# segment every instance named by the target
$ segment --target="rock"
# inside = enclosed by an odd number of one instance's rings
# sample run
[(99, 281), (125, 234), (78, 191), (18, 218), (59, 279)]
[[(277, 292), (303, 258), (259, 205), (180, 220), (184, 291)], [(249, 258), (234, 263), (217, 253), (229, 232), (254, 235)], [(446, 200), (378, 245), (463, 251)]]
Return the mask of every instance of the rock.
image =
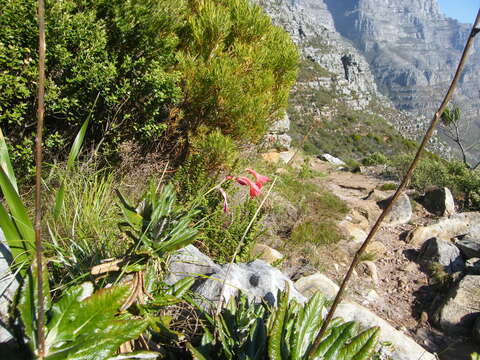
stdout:
[(383, 257), (387, 250), (387, 248), (382, 242), (378, 241), (373, 241), (367, 246), (366, 251), (367, 252), (373, 254), (377, 257)]
[(261, 155), (262, 159), (270, 163), (275, 164), (279, 162), (280, 158), (280, 154), (277, 152), (269, 152), (265, 153), (262, 153)]
[(339, 289), (338, 285), (326, 276), (320, 273), (316, 273), (311, 275), (303, 277), (299, 279), (295, 282), (295, 286), (298, 291), (306, 297), (310, 297), (318, 291), (324, 295), (327, 300), (333, 300), (335, 297)]
[(364, 261), (359, 264), (359, 267), (363, 269), (366, 274), (372, 278), (373, 283), (377, 286), (379, 283), (378, 269), (375, 263), (371, 261)]
[(460, 239), (455, 242), (455, 245), (460, 249), (462, 253), (467, 259), (474, 258), (479, 258), (480, 256), (480, 238), (474, 237), (468, 234), (467, 235)]
[[(396, 202), (393, 206), (390, 212), (387, 216), (385, 220), (389, 225), (393, 226), (407, 223), (411, 220), (412, 214), (412, 207), (408, 195), (403, 193), (399, 197)], [(388, 203), (391, 201), (392, 197), (388, 198), (378, 202), (378, 204), (382, 209), (387, 207)]]
[(478, 233), (478, 227), (473, 225), (480, 224), (480, 213), (476, 212), (466, 212), (462, 213), (456, 214), (448, 218), (442, 218), (436, 223), (426, 226), (415, 228), (407, 237), (407, 241), (413, 245), (421, 245), (428, 239), (435, 237), (445, 239), (450, 239), (469, 234), (473, 236)]
[(169, 284), (173, 284), (182, 279), (188, 276), (204, 275), (211, 274), (217, 271), (220, 271), (221, 267), (213, 262), (208, 256), (204, 254), (193, 245), (189, 245), (177, 251), (169, 258), (168, 267), (169, 273), (165, 281)]
[(433, 317), (434, 323), (448, 334), (455, 335), (467, 335), (471, 334), (475, 321), (478, 316), (480, 307), (480, 276), (474, 275), (467, 275), (450, 289), (443, 304), (438, 308)]
[(262, 244), (255, 244), (254, 248), (253, 249), (253, 254), (270, 265), (283, 259), (284, 257), (285, 256), (278, 251), (266, 245)]
[(292, 140), (292, 138), (287, 134), (266, 134), (263, 139), (263, 146), (267, 148), (275, 148), (281, 150), (288, 150), (290, 147)]
[(341, 166), (346, 166), (346, 163), (340, 159), (337, 158), (327, 153), (326, 153), (318, 156), (318, 158), (324, 161), (326, 161), (334, 165)]
[(389, 342), (394, 346), (390, 356), (392, 360), (416, 360), (420, 359), (425, 360), (436, 360), (435, 356), (427, 351), (419, 345), (410, 337), (397, 330), (386, 321), (382, 319), (366, 308), (358, 304), (350, 302), (342, 302), (338, 307), (334, 315), (340, 317), (347, 321), (357, 321), (362, 328), (368, 328), (374, 326), (379, 326), (381, 330), (379, 338), (379, 342)]
[[(251, 300), (259, 301), (266, 301), (271, 304), (275, 304), (278, 290), (283, 290), (287, 283), (290, 287), (290, 296), (302, 304), (307, 299), (295, 289), (292, 281), (285, 276), (282, 272), (261, 260), (256, 260), (248, 263), (233, 264), (228, 274), (223, 297), (225, 304), (233, 296), (237, 296), (239, 291), (243, 291)], [(198, 277), (192, 289), (198, 296), (200, 303), (207, 308), (218, 301), (223, 283), (229, 264), (221, 265), (215, 264), (209, 257), (202, 253), (193, 245), (189, 245), (173, 254), (169, 262), (169, 274), (166, 279), (166, 283), (172, 284), (188, 276)]]
[(464, 261), (460, 253), (460, 250), (452, 243), (446, 240), (435, 238), (431, 238), (424, 243), (420, 251), (419, 258), (422, 261), (427, 264), (438, 263), (442, 265), (447, 273), (452, 274), (458, 271), (462, 271), (465, 267)]
[(422, 204), (426, 210), (433, 214), (440, 216), (452, 216), (455, 212), (455, 206), (453, 197), (451, 192), (448, 188), (444, 187), (442, 188), (435, 188), (430, 190), (426, 192), (422, 200)]
[(339, 228), (342, 229), (346, 232), (348, 237), (350, 237), (351, 241), (358, 247), (366, 239), (367, 235), (367, 233), (363, 230), (361, 226), (352, 223), (347, 221), (341, 221), (338, 225)]
[(288, 151), (284, 151), (279, 153), (279, 159), (284, 163), (288, 163), (293, 157), (296, 153), (296, 151), (292, 150)]
[(472, 275), (480, 275), (480, 258), (471, 258), (467, 260), (465, 264), (466, 268), (465, 269), (466, 273)]
[[(293, 282), (277, 269), (260, 260), (256, 260), (249, 263), (233, 264), (227, 277), (223, 298), (225, 304), (232, 296), (235, 297), (241, 291), (247, 295), (249, 299), (258, 302), (265, 301), (272, 306), (276, 304), (278, 291), (285, 289), (286, 283), (290, 288), (290, 298), (293, 298), (300, 303), (304, 303), (307, 299), (295, 289)], [(206, 278), (199, 279), (192, 289), (203, 301), (204, 305), (215, 303), (218, 301), (224, 278), (228, 268), (226, 263)]]
[(480, 316), (477, 316), (476, 320), (475, 320), (472, 332), (472, 338), (478, 343), (480, 343)]
[(281, 119), (275, 122), (274, 123), (268, 131), (268, 133), (275, 134), (282, 134), (287, 133), (290, 129), (290, 120), (289, 115), (285, 113), (284, 117)]
[(10, 270), (10, 265), (13, 260), (12, 256), (6, 243), (6, 239), (0, 229), (0, 344), (10, 342), (13, 340), (13, 336), (6, 326), (9, 322), (8, 320), (9, 316), (8, 312), (10, 305), (13, 300), (19, 285), (19, 283)]

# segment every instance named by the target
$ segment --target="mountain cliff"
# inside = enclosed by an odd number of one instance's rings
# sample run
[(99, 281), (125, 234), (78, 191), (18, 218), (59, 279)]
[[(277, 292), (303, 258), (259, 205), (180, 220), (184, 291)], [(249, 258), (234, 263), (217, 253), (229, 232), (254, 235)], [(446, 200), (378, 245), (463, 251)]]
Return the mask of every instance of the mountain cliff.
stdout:
[[(389, 139), (391, 131), (387, 129), (386, 123), (393, 125), (403, 136), (416, 140), (423, 135), (427, 122), (424, 117), (419, 117), (420, 109), (425, 110), (425, 106), (416, 98), (414, 84), (421, 84), (420, 75), (408, 61), (390, 62), (386, 56), (381, 65), (377, 55), (369, 56), (365, 49), (379, 49), (377, 38), (386, 44), (390, 36), (388, 32), (381, 38), (384, 30), (376, 27), (361, 16), (361, 10), (354, 7), (357, 1), (344, 1), (338, 2), (326, 0), (259, 0), (258, 2), (271, 17), (276, 24), (286, 29), (297, 44), (301, 53), (302, 60), (299, 77), (291, 97), (291, 105), (289, 113), (293, 120), (294, 130), (302, 134), (308, 134), (311, 141), (322, 151), (336, 151), (339, 156), (339, 146), (343, 148), (344, 142), (337, 142), (329, 147), (325, 138), (333, 134), (340, 136), (344, 135), (339, 128), (359, 144), (352, 144), (360, 157), (376, 148), (370, 146), (360, 149), (356, 146), (369, 141), (368, 137)], [(445, 156), (449, 155), (449, 149), (436, 137), (430, 144), (430, 149)], [(439, 20), (443, 18), (433, 0), (429, 6), (421, 2), (417, 1), (424, 14), (435, 13)], [(402, 39), (408, 37), (413, 30), (406, 29), (401, 37), (395, 30), (394, 21), (392, 27), (389, 31)], [(377, 4), (373, 2), (365, 5), (365, 9), (387, 8), (383, 1)], [(418, 107), (418, 113), (414, 115), (403, 110), (413, 111), (416, 107), (404, 104), (410, 96), (410, 102)], [(363, 27), (378, 36), (371, 41)], [(451, 56), (451, 64), (455, 67), (455, 48)], [(430, 76), (431, 82), (438, 75), (433, 70)], [(392, 86), (403, 81), (403, 88)], [(432, 106), (436, 104), (435, 100), (428, 99)], [(380, 141), (377, 147), (388, 146)], [(457, 24), (449, 20), (444, 20), (449, 24)], [(338, 127), (329, 132), (324, 128), (334, 128)], [(429, 119), (432, 112), (425, 112)], [(446, 72), (445, 77), (450, 76), (451, 72)], [(308, 123), (313, 124), (314, 133)], [(353, 11), (360, 19), (354, 18)], [(435, 36), (427, 31), (429, 37)], [(388, 20), (384, 27), (388, 28)], [(422, 99), (426, 100), (426, 94)]]
[[(351, 42), (364, 55), (372, 70), (379, 89), (392, 100), (398, 109), (407, 110), (416, 115), (425, 115), (430, 118), (448, 88), (470, 30), (470, 26), (444, 16), (441, 12), (436, 0), (399, 0), (395, 1), (383, 0), (325, 0), (325, 9), (333, 18), (335, 30)], [(474, 126), (469, 132), (471, 142), (478, 137), (480, 123), (476, 119), (480, 110), (479, 93), (480, 79), (477, 75), (480, 54), (474, 51), (461, 79), (454, 101), (461, 109), (466, 120)], [(305, 0), (309, 2), (318, 0)]]

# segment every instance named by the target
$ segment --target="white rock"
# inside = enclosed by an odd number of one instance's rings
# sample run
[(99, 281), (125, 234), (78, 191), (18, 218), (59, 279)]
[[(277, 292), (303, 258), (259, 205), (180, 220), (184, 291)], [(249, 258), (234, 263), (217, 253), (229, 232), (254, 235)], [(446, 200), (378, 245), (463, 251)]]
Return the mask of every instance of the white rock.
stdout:
[(8, 324), (9, 315), (8, 314), (9, 307), (14, 297), (19, 285), (17, 280), (12, 273), (9, 266), (12, 260), (13, 260), (2, 231), (0, 229), (0, 343), (4, 343), (13, 339), (13, 337), (9, 330), (2, 325), (4, 324)]
[(324, 295), (326, 299), (330, 300), (334, 299), (339, 289), (338, 285), (326, 276), (320, 273), (316, 273), (311, 275), (303, 277), (299, 279), (295, 282), (295, 286), (297, 290), (305, 296), (310, 297), (318, 291)]
[(319, 157), (320, 159), (328, 162), (334, 165), (342, 166), (346, 166), (346, 163), (340, 159), (333, 156), (327, 153), (326, 153), (319, 155)]
[(342, 318), (346, 321), (355, 321), (359, 323), (362, 328), (369, 328), (375, 326), (379, 326), (381, 330), (379, 340), (381, 342), (389, 342), (393, 344), (394, 348), (391, 354), (393, 360), (436, 360), (435, 356), (427, 351), (419, 345), (410, 337), (397, 330), (386, 321), (382, 319), (372, 312), (359, 304), (348, 302), (343, 302), (338, 307), (334, 315)]

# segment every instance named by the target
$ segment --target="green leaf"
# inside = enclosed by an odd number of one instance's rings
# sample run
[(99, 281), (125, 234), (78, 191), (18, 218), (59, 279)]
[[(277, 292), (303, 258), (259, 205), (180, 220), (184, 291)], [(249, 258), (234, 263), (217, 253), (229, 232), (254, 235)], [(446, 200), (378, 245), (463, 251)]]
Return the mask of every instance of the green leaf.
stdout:
[[(24, 327), (24, 332), (27, 338), (27, 342), (32, 351), (36, 350), (37, 344), (37, 330), (38, 292), (38, 284), (37, 280), (38, 272), (38, 267), (35, 262), (33, 262), (28, 273), (21, 291), (19, 303), (17, 307)], [(43, 263), (43, 272), (42, 277), (43, 287), (44, 309), (46, 312), (50, 307), (50, 293), (46, 263)]]
[(134, 352), (127, 354), (125, 354), (117, 355), (108, 359), (109, 360), (140, 359), (156, 359), (159, 357), (159, 353), (148, 351), (137, 351), (139, 352)]
[(358, 328), (358, 324), (354, 322), (348, 322), (338, 328), (333, 330), (334, 332), (338, 332), (338, 336), (335, 341), (325, 354), (324, 357), (325, 360), (338, 360), (342, 359), (338, 357), (341, 351), (344, 346), (352, 337), (356, 332)]
[(18, 187), (16, 181), (16, 179), (10, 159), (7, 146), (2, 130), (0, 128), (0, 167), (3, 168), (5, 173), (9, 179), (13, 187), (16, 191), (18, 194)]
[(325, 300), (321, 293), (317, 292), (314, 296), (311, 297), (306, 306), (301, 309), (295, 322), (295, 327), (293, 337), (293, 342), (291, 352), (292, 360), (298, 360), (302, 359), (309, 348), (312, 344), (322, 324), (322, 311)]
[(275, 314), (275, 318), (272, 329), (269, 334), (268, 353), (270, 360), (282, 360), (282, 347), (283, 337), (285, 330), (285, 322), (287, 315), (288, 304), (289, 296), (289, 291), (282, 292), (278, 299), (278, 308)]
[[(92, 113), (91, 111), (89, 115), (81, 127), (75, 139), (69, 154), (67, 162), (66, 171), (67, 172), (65, 176), (68, 176), (68, 173), (72, 170), (74, 163), (77, 158), (84, 140), (84, 139), (88, 126)], [(59, 189), (56, 194), (54, 210), (54, 218), (57, 219), (63, 206), (65, 193), (65, 179), (63, 179)], [(97, 100), (95, 100), (94, 107)]]
[(187, 343), (187, 347), (191, 353), (194, 360), (209, 360), (196, 349), (189, 343)]
[(10, 210), (11, 216), (16, 225), (20, 234), (25, 242), (26, 247), (30, 250), (34, 251), (34, 244), (35, 238), (34, 229), (27, 212), (26, 209), (17, 192), (13, 186), (3, 168), (0, 166), (0, 187), (3, 193), (6, 202)]
[(343, 348), (341, 352), (341, 357), (345, 360), (368, 360), (375, 349), (380, 332), (380, 327), (373, 327), (358, 335), (350, 341), (350, 343)]

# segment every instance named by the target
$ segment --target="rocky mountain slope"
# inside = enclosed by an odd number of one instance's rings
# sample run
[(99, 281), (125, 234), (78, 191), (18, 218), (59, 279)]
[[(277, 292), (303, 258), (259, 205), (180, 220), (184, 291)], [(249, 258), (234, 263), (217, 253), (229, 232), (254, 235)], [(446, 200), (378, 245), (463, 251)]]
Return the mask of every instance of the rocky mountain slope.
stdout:
[[(409, 111), (417, 115), (430, 117), (438, 105), (448, 86), (456, 67), (470, 30), (470, 25), (460, 23), (443, 15), (436, 0), (409, 0), (395, 1), (373, 0), (325, 0), (326, 9), (333, 19), (335, 28), (342, 36), (351, 41), (367, 60), (381, 91), (393, 101), (397, 108)], [(470, 143), (478, 136), (480, 124), (476, 118), (480, 110), (478, 95), (480, 80), (476, 75), (480, 53), (474, 51), (461, 79), (459, 89), (454, 100), (461, 108), (465, 117), (474, 126), (470, 131)]]
[[(345, 142), (333, 144), (329, 147), (322, 139), (332, 135), (361, 136), (363, 144), (369, 141), (368, 137), (388, 139), (400, 134), (415, 141), (423, 134), (426, 124), (407, 112), (397, 110), (388, 97), (384, 96), (377, 85), (378, 79), (375, 64), (369, 64), (369, 59), (347, 39), (337, 31), (338, 20), (335, 16), (338, 12), (334, 12), (328, 2), (323, 0), (259, 0), (258, 2), (272, 18), (276, 24), (286, 29), (298, 46), (301, 53), (302, 63), (297, 83), (292, 93), (289, 114), (293, 121), (293, 132), (308, 134), (315, 146), (322, 151), (335, 152), (334, 148), (343, 148)], [(449, 155), (449, 149), (435, 137), (429, 148), (444, 155)], [(388, 144), (389, 140), (385, 143), (380, 143), (378, 148), (393, 148), (389, 152), (397, 152), (403, 146)], [(371, 147), (358, 150), (358, 157), (376, 149)], [(393, 125), (397, 131), (387, 130), (387, 124)], [(351, 119), (359, 119), (359, 124), (353, 124)], [(325, 128), (332, 128), (333, 132), (327, 132)], [(385, 86), (379, 82), (382, 91)], [(342, 134), (335, 133), (341, 128)]]

